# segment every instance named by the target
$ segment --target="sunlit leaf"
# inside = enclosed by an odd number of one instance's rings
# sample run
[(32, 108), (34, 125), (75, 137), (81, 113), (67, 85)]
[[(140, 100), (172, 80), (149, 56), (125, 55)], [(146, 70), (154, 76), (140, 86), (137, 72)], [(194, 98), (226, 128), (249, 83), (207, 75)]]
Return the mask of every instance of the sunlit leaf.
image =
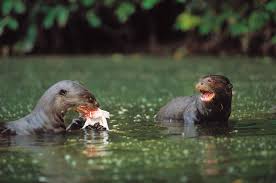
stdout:
[(55, 19), (56, 15), (56, 8), (50, 8), (45, 17), (44, 16), (43, 25), (45, 29), (47, 29), (51, 28), (54, 24)]
[(11, 17), (9, 17), (7, 21), (7, 27), (12, 30), (16, 30), (18, 27), (19, 26), (17, 20)]
[(241, 20), (237, 22), (229, 25), (229, 30), (231, 34), (231, 35), (236, 36), (238, 36), (248, 32), (249, 31), (247, 21), (245, 20)]
[(14, 2), (14, 9), (16, 13), (21, 14), (25, 12), (26, 10), (25, 4), (20, 0), (18, 0)]
[(117, 9), (116, 8), (115, 13), (118, 19), (121, 23), (123, 23), (127, 21), (130, 15), (131, 16), (135, 11), (135, 7), (132, 3), (126, 2), (122, 2), (124, 3), (121, 3)]
[(0, 5), (2, 5), (2, 9), (0, 10), (2, 10), (2, 14), (5, 15), (11, 14), (10, 13), (13, 7), (13, 1), (9, 0), (2, 0), (2, 4)]
[(58, 24), (60, 27), (64, 27), (67, 23), (69, 17), (69, 13), (70, 13), (68, 9), (66, 7), (60, 6), (57, 11), (57, 20)]
[(93, 27), (97, 28), (101, 26), (101, 22), (102, 23), (100, 18), (93, 12), (95, 11), (90, 10), (88, 12), (87, 10), (86, 17), (86, 18), (90, 26)]
[(37, 36), (37, 28), (35, 24), (31, 24), (28, 28), (27, 32), (24, 38), (16, 43), (13, 48), (15, 52), (20, 53), (27, 53), (32, 51), (35, 45), (36, 40)]
[(192, 29), (196, 27), (200, 24), (201, 20), (199, 16), (193, 15), (187, 12), (182, 12), (184, 13), (179, 14), (176, 20), (176, 22), (175, 27), (180, 30), (185, 31), (191, 30)]
[(159, 4), (160, 0), (142, 0), (142, 4), (141, 4), (143, 9), (147, 9), (145, 10), (152, 9), (158, 2)]

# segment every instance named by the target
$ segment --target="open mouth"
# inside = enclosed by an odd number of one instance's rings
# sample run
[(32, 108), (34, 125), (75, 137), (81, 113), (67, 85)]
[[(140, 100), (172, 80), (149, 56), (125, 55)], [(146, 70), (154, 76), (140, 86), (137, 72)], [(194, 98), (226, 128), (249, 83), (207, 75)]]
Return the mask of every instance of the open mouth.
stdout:
[(201, 90), (200, 91), (201, 94), (200, 99), (205, 102), (209, 102), (215, 97), (215, 93), (209, 91)]

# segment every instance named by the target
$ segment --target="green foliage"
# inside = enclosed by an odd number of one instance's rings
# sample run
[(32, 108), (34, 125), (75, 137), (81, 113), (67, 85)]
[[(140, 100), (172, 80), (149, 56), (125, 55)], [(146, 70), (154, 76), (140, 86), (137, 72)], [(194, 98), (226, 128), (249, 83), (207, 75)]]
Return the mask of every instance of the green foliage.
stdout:
[(0, 19), (0, 36), (1, 34), (4, 30), (4, 28), (7, 28), (11, 30), (15, 31), (18, 27), (19, 26), (17, 20), (10, 16), (8, 16), (2, 19)]
[(258, 31), (260, 29), (266, 24), (269, 19), (269, 14), (267, 12), (261, 11), (257, 11), (253, 12), (249, 17), (248, 20), (248, 29), (252, 32)]
[(85, 7), (91, 7), (93, 4), (95, 0), (81, 0), (81, 4)]
[(187, 12), (184, 12), (177, 16), (175, 27), (180, 30), (185, 31), (192, 29), (196, 27), (200, 24), (201, 20), (199, 16), (193, 15)]
[(274, 12), (275, 14), (276, 10), (276, 0), (273, 0), (269, 1), (265, 6), (265, 8), (267, 11)]
[(119, 21), (119, 22), (123, 23), (127, 21), (130, 16), (135, 12), (135, 8), (134, 4), (133, 4), (129, 2), (125, 2), (121, 3), (115, 11), (115, 13)]
[(48, 10), (46, 15), (43, 21), (43, 25), (45, 29), (49, 29), (49, 28), (53, 27), (53, 26), (55, 22), (56, 21), (59, 27), (64, 27), (66, 24), (68, 20), (69, 16), (70, 10), (64, 6), (60, 5), (57, 5), (57, 6), (50, 8), (52, 7), (47, 8)]
[(229, 25), (229, 31), (232, 36), (239, 36), (245, 33), (248, 33), (248, 28), (247, 21), (245, 20), (242, 20), (238, 21), (234, 23)]
[(187, 1), (185, 0), (176, 0), (177, 3), (185, 3)]
[(142, 0), (141, 4), (142, 8), (147, 10), (151, 9), (157, 4), (161, 1), (159, 0)]
[(222, 16), (217, 17), (213, 12), (209, 11), (202, 17), (202, 21), (200, 25), (199, 26), (199, 30), (200, 34), (205, 35), (206, 35), (212, 32), (219, 32), (223, 23), (225, 20), (229, 12), (224, 13)]
[(36, 40), (37, 34), (37, 29), (36, 25), (33, 24), (29, 26), (25, 37), (23, 40), (17, 42), (14, 46), (14, 51), (16, 51), (18, 53), (26, 53), (31, 52), (34, 46)]
[[(235, 2), (237, 1), (226, 1), (220, 4), (214, 4), (210, 1), (208, 5), (204, 6), (199, 1), (198, 3), (188, 2), (185, 0), (177, 0), (177, 2), (186, 4), (186, 8), (178, 16), (176, 20), (176, 28), (185, 32), (192, 31), (196, 29), (199, 35), (207, 35), (212, 33), (216, 33), (225, 32), (234, 37), (242, 39), (246, 34), (250, 33), (254, 33), (262, 30), (266, 26), (270, 25), (272, 22), (276, 23), (276, 0), (266, 1), (268, 2), (262, 2), (255, 0), (250, 3), (241, 5), (240, 8), (237, 8)], [(271, 37), (271, 41), (274, 42), (276, 38)]]
[(103, 0), (103, 2), (104, 6), (108, 7), (112, 7), (116, 0)]
[(95, 14), (93, 10), (90, 10), (86, 12), (86, 19), (91, 27), (97, 28), (101, 26), (101, 19)]
[(3, 16), (4, 17), (0, 17), (0, 37), (6, 28), (7, 29), (15, 31), (18, 29), (19, 25), (19, 24), (16, 18), (15, 18), (10, 14), (23, 14), (26, 10), (25, 4), (20, 0), (2, 0), (1, 5), (1, 13)]
[(271, 38), (271, 42), (274, 44), (276, 44), (276, 35), (275, 35)]
[(1, 9), (1, 11), (4, 16), (7, 15), (8, 15), (14, 11), (15, 13), (20, 14), (24, 13), (26, 10), (25, 4), (21, 1), (23, 0), (2, 0)]
[[(101, 29), (106, 22), (104, 21), (110, 17), (114, 24), (122, 24), (131, 21), (130, 17), (142, 9), (139, 13), (145, 13), (150, 14), (154, 8), (158, 9), (164, 0), (142, 0), (138, 1), (130, 0), (103, 0), (99, 1), (93, 0), (74, 0), (56, 1), (56, 4), (52, 1), (37, 0), (32, 3), (25, 0), (2, 0), (0, 3), (0, 37), (5, 32), (12, 31), (20, 33), (20, 39), (14, 45), (14, 49), (28, 52), (32, 50), (36, 41), (38, 32), (37, 28), (47, 30), (55, 27), (62, 28), (73, 21), (70, 19), (84, 19), (91, 28), (96, 28)], [(180, 31), (197, 33), (198, 36), (205, 36), (214, 33), (219, 34), (222, 32), (227, 34), (236, 39), (242, 40), (242, 37), (249, 33), (261, 32), (264, 28), (275, 26), (276, 20), (276, 0), (267, 0), (265, 1), (253, 0), (249, 2), (245, 1), (242, 5), (238, 0), (230, 0), (219, 2), (196, 0), (189, 1), (185, 0), (173, 0), (175, 4), (174, 6), (178, 6), (183, 9), (175, 16), (174, 28)], [(109, 14), (102, 14), (102, 9), (109, 10)], [(276, 38), (271, 35), (270, 39), (274, 44)], [(24, 19), (20, 18), (24, 15)]]

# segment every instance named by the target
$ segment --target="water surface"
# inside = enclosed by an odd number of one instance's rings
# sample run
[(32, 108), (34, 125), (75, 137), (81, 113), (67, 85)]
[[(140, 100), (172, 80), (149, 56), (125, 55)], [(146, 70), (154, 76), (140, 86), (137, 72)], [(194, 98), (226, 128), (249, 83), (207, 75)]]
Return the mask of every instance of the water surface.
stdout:
[[(197, 57), (187, 58), (182, 61), (174, 61), (168, 58), (142, 57), (138, 55), (124, 57), (119, 54), (108, 57), (40, 57), (0, 59), (0, 121), (7, 121), (19, 118), (29, 113), (43, 92), (52, 84), (63, 79), (77, 80), (81, 82), (95, 94), (103, 109), (111, 111), (110, 132), (85, 131), (63, 135), (19, 136), (0, 139), (0, 182), (159, 182), (231, 182), (235, 183), (250, 182), (276, 182), (276, 116), (273, 107), (276, 103), (276, 77), (275, 73), (276, 67), (274, 61), (266, 59), (249, 59), (236, 57), (230, 58)], [(206, 128), (191, 126), (183, 126), (182, 124), (158, 125), (154, 122), (154, 116), (160, 107), (172, 98), (178, 96), (195, 94), (194, 85), (200, 76), (210, 74), (224, 74), (230, 78), (234, 86), (233, 110), (228, 128)], [(66, 121), (77, 115), (73, 112), (66, 116)]]

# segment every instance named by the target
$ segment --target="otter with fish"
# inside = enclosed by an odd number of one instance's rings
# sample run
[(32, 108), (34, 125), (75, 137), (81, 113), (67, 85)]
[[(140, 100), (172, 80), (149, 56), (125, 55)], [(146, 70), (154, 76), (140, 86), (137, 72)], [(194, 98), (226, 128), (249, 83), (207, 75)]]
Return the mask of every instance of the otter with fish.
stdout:
[(180, 121), (184, 121), (184, 123), (207, 124), (215, 123), (218, 124), (227, 124), (227, 122), (231, 112), (232, 90), (232, 85), (227, 77), (220, 75), (207, 75), (199, 80), (195, 88), (201, 95), (178, 97), (174, 99), (160, 109), (156, 116), (156, 121), (161, 122)]
[(66, 127), (64, 123), (64, 117), (66, 113), (69, 109), (74, 109), (81, 105), (85, 105), (91, 108), (98, 108), (99, 104), (93, 94), (83, 86), (77, 82), (68, 80), (63, 80), (55, 84), (48, 89), (39, 100), (37, 104), (32, 112), (26, 116), (20, 119), (11, 122), (1, 123), (0, 126), (0, 135), (28, 135), (46, 133), (61, 133), (66, 131)]

